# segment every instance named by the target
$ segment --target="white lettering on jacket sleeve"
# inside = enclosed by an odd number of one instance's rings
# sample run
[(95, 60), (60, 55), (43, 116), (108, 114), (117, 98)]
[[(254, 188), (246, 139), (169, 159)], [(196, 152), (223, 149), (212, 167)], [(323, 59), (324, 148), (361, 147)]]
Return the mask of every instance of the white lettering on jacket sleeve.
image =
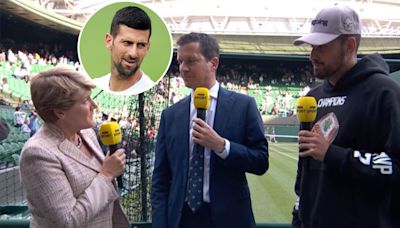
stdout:
[(372, 165), (372, 168), (375, 169), (379, 170), (381, 174), (388, 175), (392, 174), (393, 172), (392, 162), (390, 157), (384, 152), (379, 153), (381, 154), (373, 153), (375, 154), (367, 153), (361, 154), (360, 151), (356, 150), (353, 153), (354, 158), (358, 158), (361, 163), (367, 166)]

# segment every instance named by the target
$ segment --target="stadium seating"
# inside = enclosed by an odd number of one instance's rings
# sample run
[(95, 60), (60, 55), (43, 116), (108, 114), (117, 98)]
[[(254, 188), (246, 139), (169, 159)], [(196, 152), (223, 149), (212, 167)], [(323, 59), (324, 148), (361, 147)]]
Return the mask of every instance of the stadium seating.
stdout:
[[(0, 71), (0, 75), (6, 76), (9, 86), (9, 91), (3, 91), (5, 92), (9, 92), (11, 96), (19, 99), (19, 101), (30, 100), (30, 92), (29, 85), (26, 81), (16, 78), (12, 76), (12, 69), (7, 69), (5, 64), (1, 64)], [(122, 107), (128, 103), (128, 99), (126, 97), (122, 96), (113, 95), (108, 93), (101, 93), (96, 100), (96, 101), (105, 112), (109, 112), (122, 109)], [(39, 73), (39, 72), (50, 68), (53, 65), (46, 65), (32, 64), (32, 68), (31, 73), (33, 75)], [(92, 94), (95, 95), (101, 91), (98, 89), (94, 89)], [(12, 118), (12, 114), (6, 113), (6, 118)]]
[(18, 165), (19, 155), (25, 142), (26, 142), (29, 137), (29, 135), (20, 131), (20, 129), (13, 127), (13, 115), (14, 111), (11, 107), (7, 107), (3, 106), (4, 107), (0, 107), (0, 118), (5, 119), (9, 126), (10, 130), (8, 137), (0, 142), (0, 166), (3, 165), (8, 166)]

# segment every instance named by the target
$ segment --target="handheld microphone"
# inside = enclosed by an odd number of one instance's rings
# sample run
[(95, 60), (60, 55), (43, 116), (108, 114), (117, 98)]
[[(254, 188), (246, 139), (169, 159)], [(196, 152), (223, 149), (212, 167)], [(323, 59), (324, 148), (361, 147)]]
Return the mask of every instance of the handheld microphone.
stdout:
[[(194, 94), (194, 105), (197, 110), (197, 118), (199, 118), (203, 120), (204, 121), (206, 121), (206, 110), (209, 108), (210, 104), (210, 100), (209, 91), (207, 88), (203, 87), (199, 87), (195, 89)], [(195, 147), (197, 147), (197, 151), (202, 152), (200, 151), (204, 151), (204, 146), (198, 144), (194, 144)]]
[(207, 88), (203, 87), (199, 87), (195, 89), (194, 94), (194, 105), (197, 110), (197, 118), (199, 118), (205, 121), (206, 114), (206, 110), (209, 108), (210, 104), (210, 100), (209, 91)]
[(310, 96), (303, 96), (298, 99), (296, 106), (297, 114), (297, 119), (299, 120), (300, 124), (300, 130), (311, 130), (311, 123), (315, 120), (317, 112), (317, 104), (315, 98)]
[[(118, 123), (116, 122), (106, 122), (108, 123), (101, 124), (99, 129), (99, 133), (101, 141), (104, 145), (109, 146), (110, 154), (112, 154), (118, 149), (118, 145), (121, 141), (122, 137), (121, 130)], [(121, 190), (123, 188), (122, 175), (117, 177), (118, 186)]]
[[(315, 120), (317, 112), (317, 104), (315, 98), (310, 96), (303, 96), (298, 99), (296, 106), (297, 114), (297, 118), (300, 123), (300, 130), (306, 130), (310, 131), (312, 126), (311, 125), (314, 120)], [(308, 194), (310, 193), (309, 188), (310, 188), (309, 184), (309, 178), (307, 173), (310, 165), (310, 157), (305, 157), (303, 158), (299, 158), (299, 161), (297, 174), (299, 177), (299, 170), (301, 173), (299, 199), (300, 208), (299, 212), (303, 218), (303, 219), (307, 219), (310, 215), (305, 211), (301, 208), (308, 208), (306, 199)], [(301, 148), (298, 152), (304, 152), (306, 149)]]

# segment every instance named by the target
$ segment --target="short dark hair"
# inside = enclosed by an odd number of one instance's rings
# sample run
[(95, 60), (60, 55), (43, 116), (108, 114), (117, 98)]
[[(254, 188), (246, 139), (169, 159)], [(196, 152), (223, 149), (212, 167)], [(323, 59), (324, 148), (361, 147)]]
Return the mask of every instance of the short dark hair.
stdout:
[(121, 9), (117, 11), (113, 18), (111, 25), (110, 32), (113, 37), (116, 36), (119, 31), (119, 25), (122, 24), (134, 29), (143, 30), (148, 30), (150, 31), (149, 38), (150, 39), (151, 34), (152, 30), (151, 25), (151, 20), (150, 18), (145, 11), (137, 7), (133, 6), (129, 6)]
[(191, 32), (193, 33), (186, 34), (180, 37), (177, 41), (177, 45), (180, 46), (186, 45), (186, 44), (194, 42), (198, 42), (200, 45), (200, 49), (201, 53), (205, 58), (208, 61), (212, 59), (214, 57), (219, 57), (219, 46), (217, 41), (215, 37), (204, 33), (199, 33)]
[(354, 37), (356, 41), (356, 48), (355, 50), (357, 54), (358, 50), (361, 40), (361, 35), (359, 34), (342, 34), (338, 37), (342, 42), (346, 39), (344, 38), (350, 37)]

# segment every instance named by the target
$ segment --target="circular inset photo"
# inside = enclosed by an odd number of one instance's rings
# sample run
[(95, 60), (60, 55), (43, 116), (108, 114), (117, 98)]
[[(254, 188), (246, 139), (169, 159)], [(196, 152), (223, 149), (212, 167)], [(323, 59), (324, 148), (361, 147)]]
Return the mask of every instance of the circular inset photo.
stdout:
[(132, 2), (118, 2), (106, 6), (98, 10), (88, 19), (79, 35), (78, 44), (78, 56), (84, 70), (93, 80), (98, 87), (103, 90), (118, 95), (135, 95), (146, 91), (154, 86), (166, 73), (172, 60), (173, 52), (173, 47), (171, 34), (165, 21), (151, 9), (141, 4)]

